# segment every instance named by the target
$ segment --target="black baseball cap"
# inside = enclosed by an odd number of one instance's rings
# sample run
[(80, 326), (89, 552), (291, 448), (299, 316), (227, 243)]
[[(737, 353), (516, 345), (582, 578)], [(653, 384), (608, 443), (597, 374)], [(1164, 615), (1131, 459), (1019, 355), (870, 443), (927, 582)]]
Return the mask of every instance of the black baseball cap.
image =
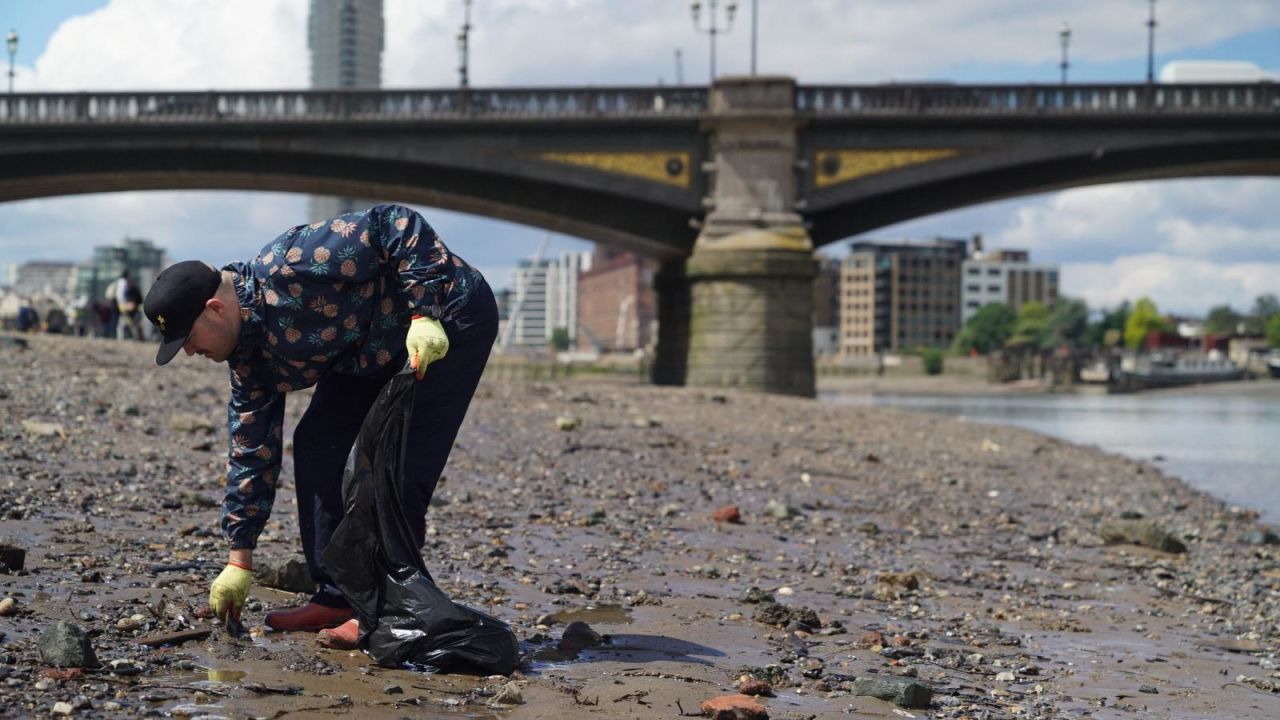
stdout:
[(204, 262), (192, 260), (177, 263), (168, 267), (159, 274), (146, 296), (143, 303), (146, 316), (162, 333), (163, 341), (156, 354), (156, 363), (161, 366), (170, 361), (184, 345), (196, 320), (204, 311), (206, 301), (214, 297), (221, 282), (221, 274)]

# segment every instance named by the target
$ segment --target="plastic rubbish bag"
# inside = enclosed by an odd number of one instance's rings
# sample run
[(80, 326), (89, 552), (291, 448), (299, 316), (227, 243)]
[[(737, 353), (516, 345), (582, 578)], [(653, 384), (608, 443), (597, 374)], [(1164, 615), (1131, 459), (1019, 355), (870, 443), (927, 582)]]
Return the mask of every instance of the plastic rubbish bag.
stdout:
[(351, 605), (360, 625), (359, 644), (379, 666), (399, 666), (406, 663), (430, 666), (442, 671), (464, 671), (508, 675), (518, 666), (518, 644), (508, 625), (483, 613), (453, 602), (436, 586), (424, 564), (401, 509), (400, 498), (403, 457), (414, 401), (416, 379), (411, 371), (399, 373), (388, 382), (366, 416), (347, 463), (343, 485), (345, 513), (321, 559), (323, 566)]

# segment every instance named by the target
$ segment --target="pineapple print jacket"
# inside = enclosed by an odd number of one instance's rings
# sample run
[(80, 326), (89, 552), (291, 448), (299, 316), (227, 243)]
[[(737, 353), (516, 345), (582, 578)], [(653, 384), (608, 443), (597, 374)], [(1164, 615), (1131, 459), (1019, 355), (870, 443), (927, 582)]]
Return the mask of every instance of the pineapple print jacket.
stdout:
[(481, 274), (451, 252), (419, 213), (403, 207), (386, 205), (332, 220), (291, 228), (247, 263), (231, 263), (223, 268), (233, 272), (242, 321), (239, 343), (229, 359), (231, 395), (228, 407), (228, 462), (221, 524), (233, 549), (253, 548), (270, 514), (280, 471), (285, 394), (312, 386), (326, 373), (372, 376), (388, 375), (407, 361), (404, 342), (412, 316), (419, 315), (445, 320), (466, 304), (470, 291), (482, 283)]

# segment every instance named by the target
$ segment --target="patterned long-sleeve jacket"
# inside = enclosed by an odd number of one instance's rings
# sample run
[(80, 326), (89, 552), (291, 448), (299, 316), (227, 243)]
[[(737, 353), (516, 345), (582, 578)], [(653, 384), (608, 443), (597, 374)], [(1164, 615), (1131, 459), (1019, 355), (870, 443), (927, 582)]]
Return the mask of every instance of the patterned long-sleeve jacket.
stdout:
[(270, 514), (280, 471), (285, 394), (312, 386), (327, 372), (371, 377), (388, 373), (406, 362), (405, 338), (412, 315), (446, 319), (466, 303), (471, 291), (483, 281), (479, 273), (450, 251), (420, 214), (405, 207), (385, 205), (331, 220), (292, 228), (273, 241), (248, 263), (231, 263), (223, 268), (232, 272), (241, 316), (240, 342), (229, 358), (231, 393), (228, 409), (229, 452), (221, 526), (233, 549), (253, 548)]

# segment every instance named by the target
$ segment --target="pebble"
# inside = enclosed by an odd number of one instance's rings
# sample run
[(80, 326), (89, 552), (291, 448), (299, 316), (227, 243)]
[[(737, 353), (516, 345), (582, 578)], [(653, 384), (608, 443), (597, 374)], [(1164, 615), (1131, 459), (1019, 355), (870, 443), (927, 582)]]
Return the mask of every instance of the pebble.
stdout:
[(59, 701), (53, 705), (51, 712), (56, 715), (69, 716), (74, 713), (74, 708), (70, 703)]
[(16, 602), (12, 597), (7, 597), (0, 601), (0, 616), (8, 616), (13, 615), (16, 611)]

